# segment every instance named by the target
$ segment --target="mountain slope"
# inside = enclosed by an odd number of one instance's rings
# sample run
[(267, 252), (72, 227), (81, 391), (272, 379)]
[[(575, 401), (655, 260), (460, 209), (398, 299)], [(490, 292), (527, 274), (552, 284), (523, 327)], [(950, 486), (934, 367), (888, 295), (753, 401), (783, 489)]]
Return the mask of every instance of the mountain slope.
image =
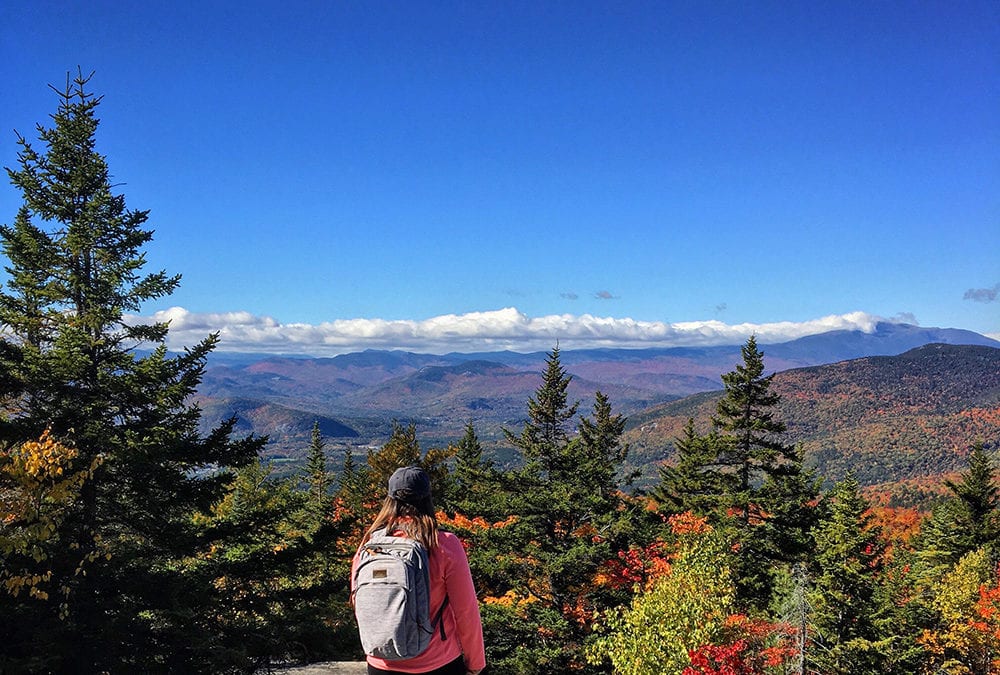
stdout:
[[(833, 481), (851, 470), (863, 485), (934, 476), (963, 469), (968, 446), (981, 440), (990, 448), (1000, 448), (1000, 348), (935, 344), (920, 347), (894, 357), (871, 357), (776, 373), (772, 389), (782, 396), (777, 415), (788, 425), (786, 441), (803, 445), (807, 462)], [(697, 428), (707, 432), (720, 392), (694, 396), (652, 408), (632, 417), (627, 435), (633, 446), (633, 462), (645, 466), (671, 457), (673, 444), (688, 417), (695, 417)]]
[[(518, 428), (525, 415), (527, 401), (540, 383), (548, 353), (521, 354), (512, 352), (434, 355), (395, 351), (369, 350), (330, 358), (307, 358), (222, 354), (212, 355), (199, 390), (208, 423), (216, 423), (231, 413), (232, 401), (240, 401), (240, 409), (255, 410), (241, 417), (248, 431), (270, 436), (269, 454), (304, 454), (314, 418), (331, 419), (355, 434), (331, 425), (329, 437), (357, 445), (385, 442), (393, 420), (416, 424), (422, 444), (429, 447), (457, 441), (466, 423), (472, 420), (481, 439), (493, 449), (503, 442), (502, 428)], [(740, 345), (723, 346), (639, 349), (561, 350), (561, 363), (573, 377), (569, 393), (572, 400), (581, 400), (580, 413), (587, 413), (597, 389), (608, 395), (615, 411), (640, 420), (648, 408), (704, 391), (721, 389), (720, 375), (731, 370), (740, 360)], [(769, 372), (837, 362), (875, 354), (893, 355), (931, 340), (1000, 346), (997, 342), (971, 332), (882, 323), (872, 332), (838, 331), (762, 347)], [(650, 448), (643, 451), (659, 458), (663, 452)]]
[(770, 346), (767, 353), (770, 357), (790, 361), (801, 361), (801, 365), (816, 365), (871, 356), (886, 356), (897, 355), (918, 347), (929, 344), (974, 345), (1000, 348), (1000, 342), (967, 330), (940, 328), (927, 328), (905, 324), (879, 322), (871, 334), (860, 331), (834, 331), (808, 336), (784, 343)]
[(199, 397), (195, 400), (202, 409), (202, 431), (206, 432), (220, 420), (236, 417), (235, 431), (239, 434), (249, 434), (266, 435), (279, 442), (278, 453), (288, 444), (294, 445), (304, 441), (302, 451), (307, 447), (314, 423), (319, 423), (320, 432), (326, 437), (341, 438), (359, 438), (359, 432), (337, 420), (320, 414), (251, 399), (229, 398), (209, 398)]

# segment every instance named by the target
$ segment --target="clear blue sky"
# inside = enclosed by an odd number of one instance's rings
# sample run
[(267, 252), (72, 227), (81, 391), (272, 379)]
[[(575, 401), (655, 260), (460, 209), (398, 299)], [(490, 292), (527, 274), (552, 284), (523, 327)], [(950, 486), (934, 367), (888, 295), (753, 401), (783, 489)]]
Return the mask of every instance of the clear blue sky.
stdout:
[[(182, 2), (58, 2), (11, 0), (0, 23), (0, 164), (15, 166), (15, 129), (30, 138), (58, 103), (47, 84), (63, 84), (68, 70), (96, 71), (91, 88), (104, 95), (98, 144), (131, 208), (151, 209), (150, 267), (184, 275), (180, 290), (147, 310), (170, 310), (178, 330), (222, 328), (229, 349), (327, 343), (330, 350), (387, 345), (434, 350), (526, 345), (530, 335), (607, 344), (681, 343), (679, 334), (712, 336), (777, 325), (792, 335), (821, 326), (865, 324), (878, 317), (1000, 335), (1000, 2), (980, 2)], [(6, 182), (0, 188), (0, 222), (12, 223), (20, 197)]]

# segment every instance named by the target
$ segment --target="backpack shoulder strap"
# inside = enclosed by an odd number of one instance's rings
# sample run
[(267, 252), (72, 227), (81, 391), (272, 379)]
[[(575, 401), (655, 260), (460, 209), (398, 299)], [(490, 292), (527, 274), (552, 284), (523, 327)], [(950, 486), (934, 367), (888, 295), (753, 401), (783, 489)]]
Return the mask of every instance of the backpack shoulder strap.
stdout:
[(444, 627), (444, 623), (442, 619), (445, 608), (449, 605), (449, 596), (446, 595), (431, 625), (432, 631), (435, 627), (439, 628), (442, 641), (447, 639)]

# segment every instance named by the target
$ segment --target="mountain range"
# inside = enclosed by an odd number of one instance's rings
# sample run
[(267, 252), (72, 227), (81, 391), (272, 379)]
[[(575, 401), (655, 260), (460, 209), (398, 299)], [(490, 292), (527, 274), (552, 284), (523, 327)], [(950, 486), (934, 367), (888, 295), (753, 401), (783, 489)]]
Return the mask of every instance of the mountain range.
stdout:
[[(787, 425), (786, 442), (801, 446), (808, 464), (829, 481), (841, 479), (850, 471), (864, 486), (881, 486), (898, 497), (909, 490), (915, 501), (925, 501), (927, 491), (939, 488), (941, 476), (964, 470), (970, 445), (981, 441), (989, 450), (1000, 450), (1000, 349), (989, 346), (928, 344), (894, 356), (869, 357), (779, 372), (773, 377), (772, 390), (781, 396), (775, 415)], [(679, 437), (687, 420), (694, 419), (697, 432), (708, 432), (721, 392), (708, 392), (653, 407), (633, 416), (625, 437), (630, 443), (632, 464), (643, 470), (673, 456), (673, 440)]]
[[(503, 352), (433, 355), (407, 352), (370, 350), (326, 359), (219, 353), (211, 357), (197, 396), (206, 427), (235, 415), (239, 432), (268, 435), (267, 456), (294, 462), (305, 454), (313, 424), (317, 421), (331, 451), (342, 446), (381, 445), (387, 438), (394, 420), (415, 425), (422, 448), (437, 447), (459, 440), (465, 424), (471, 421), (486, 448), (503, 457), (502, 428), (518, 431), (525, 417), (527, 400), (539, 386), (548, 353)], [(904, 459), (917, 445), (905, 441), (915, 423), (910, 417), (901, 427), (904, 408), (931, 425), (944, 424), (933, 415), (954, 415), (958, 404), (982, 413), (967, 431), (993, 433), (992, 439), (1000, 438), (999, 427), (984, 421), (996, 416), (1000, 388), (987, 386), (1000, 372), (995, 356), (1000, 354), (1000, 342), (969, 331), (880, 323), (873, 332), (834, 331), (778, 344), (760, 345), (768, 372), (776, 372), (775, 386), (783, 396), (782, 413), (789, 417), (789, 439), (803, 443), (812, 464), (835, 477), (855, 459), (870, 468), (873, 457), (892, 456), (861, 476), (865, 482), (903, 479), (922, 470), (906, 471), (905, 463), (928, 463), (947, 471), (958, 465), (940, 453)], [(629, 417), (628, 434), (634, 462), (650, 480), (656, 462), (669, 458), (680, 424), (690, 416), (701, 420), (722, 388), (720, 376), (741, 361), (740, 345), (706, 347), (568, 350), (559, 352), (562, 365), (572, 377), (569, 398), (581, 401), (580, 414), (588, 413), (597, 389), (608, 395), (615, 410)], [(942, 344), (935, 353), (953, 355), (948, 346), (979, 347), (995, 357), (940, 358), (933, 369), (915, 348)], [(920, 397), (913, 392), (902, 398), (894, 395), (930, 371), (936, 373), (931, 380), (919, 380)], [(902, 418), (857, 412), (884, 403)], [(960, 445), (961, 433), (945, 423), (949, 440)], [(949, 406), (934, 412), (924, 398)], [(979, 382), (983, 398), (973, 391)], [(951, 395), (960, 389), (964, 398)]]

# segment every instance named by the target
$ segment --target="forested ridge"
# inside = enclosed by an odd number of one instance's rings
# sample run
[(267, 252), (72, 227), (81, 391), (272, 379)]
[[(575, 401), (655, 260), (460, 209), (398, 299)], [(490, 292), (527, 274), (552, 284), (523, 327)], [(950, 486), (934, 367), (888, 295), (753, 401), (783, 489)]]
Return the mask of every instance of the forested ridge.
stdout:
[[(862, 447), (876, 455), (866, 475), (858, 476), (863, 485), (938, 478), (956, 467), (966, 438), (995, 436), (1000, 398), (989, 383), (996, 378), (998, 342), (969, 333), (882, 323), (871, 335), (836, 332), (821, 335), (820, 344), (808, 338), (760, 346), (767, 353), (769, 372), (778, 371), (775, 388), (784, 395), (778, 407), (789, 422), (789, 441), (806, 445), (806, 461), (831, 477), (841, 476)], [(394, 419), (417, 424), (424, 441), (444, 446), (461, 435), (465, 422), (475, 418), (478, 436), (489, 454), (505, 461), (510, 457), (502, 428), (518, 425), (524, 418), (524, 401), (532, 394), (546, 355), (501, 353), (440, 356), (370, 350), (329, 359), (218, 355), (213, 353), (198, 391), (204, 428), (235, 415), (239, 432), (269, 436), (263, 453), (288, 470), (302, 463), (313, 421), (318, 419), (334, 450), (385, 443)], [(569, 393), (589, 406), (596, 390), (606, 393), (629, 419), (626, 436), (633, 449), (630, 462), (645, 474), (637, 484), (645, 487), (655, 476), (655, 463), (671, 458), (671, 442), (690, 415), (704, 428), (718, 394), (688, 394), (720, 390), (720, 377), (740, 360), (738, 347), (721, 349), (563, 350), (562, 362), (573, 377)], [(910, 466), (895, 455), (919, 455), (923, 462)], [(942, 358), (935, 358), (933, 350), (918, 348), (940, 343)], [(819, 356), (807, 356), (810, 344), (819, 350)]]
[[(625, 418), (599, 390), (586, 410), (574, 401), (558, 347), (550, 352), (521, 424), (503, 430), (519, 461), (499, 467), (483, 450), (473, 421), (451, 445), (422, 448), (414, 425), (397, 423), (384, 446), (330, 457), (318, 421), (306, 449), (308, 460), (298, 475), (280, 478), (258, 457), (264, 439), (235, 435), (235, 418), (203, 432), (200, 409), (191, 402), (216, 337), (171, 356), (163, 345), (169, 326), (127, 324), (123, 314), (172, 291), (181, 280), (164, 272), (144, 273), (148, 212), (128, 209), (95, 145), (98, 105), (82, 73), (61, 90), (52, 128), (38, 127), (39, 144), (19, 137), (19, 165), (7, 171), (24, 205), (0, 234), (9, 277), (0, 295), (0, 381), (3, 397), (0, 437), (0, 672), (255, 672), (279, 663), (361, 657), (347, 595), (350, 558), (384, 493), (387, 478), (398, 467), (418, 463), (432, 475), (440, 524), (464, 538), (480, 597), (491, 673), (743, 674), (747, 673), (991, 673), (1000, 668), (1000, 586), (997, 575), (1000, 502), (993, 437), (961, 439), (954, 476), (940, 484), (941, 500), (927, 513), (869, 502), (850, 466), (833, 478), (806, 464), (803, 448), (787, 440), (796, 419), (781, 406), (796, 396), (765, 371), (764, 355), (752, 337), (742, 348), (742, 362), (721, 378), (722, 394), (706, 400), (706, 419), (686, 418), (669, 440), (674, 455), (646, 491), (634, 490)], [(871, 395), (865, 387), (844, 390), (843, 400)]]
[[(786, 439), (802, 447), (807, 465), (816, 468), (827, 480), (836, 481), (851, 472), (861, 485), (892, 493), (901, 485), (926, 484), (927, 494), (910, 493), (903, 501), (915, 504), (932, 499), (943, 479), (966, 467), (969, 444), (979, 439), (994, 451), (1000, 434), (1000, 349), (985, 346), (932, 344), (895, 356), (856, 359), (833, 364), (782, 371), (774, 375), (774, 389), (781, 397), (775, 408), (788, 425)], [(626, 439), (633, 447), (633, 461), (641, 465), (672, 459), (674, 452), (673, 439), (680, 435), (689, 417), (702, 429), (708, 429), (720, 393), (709, 392), (662, 405), (631, 417)]]

